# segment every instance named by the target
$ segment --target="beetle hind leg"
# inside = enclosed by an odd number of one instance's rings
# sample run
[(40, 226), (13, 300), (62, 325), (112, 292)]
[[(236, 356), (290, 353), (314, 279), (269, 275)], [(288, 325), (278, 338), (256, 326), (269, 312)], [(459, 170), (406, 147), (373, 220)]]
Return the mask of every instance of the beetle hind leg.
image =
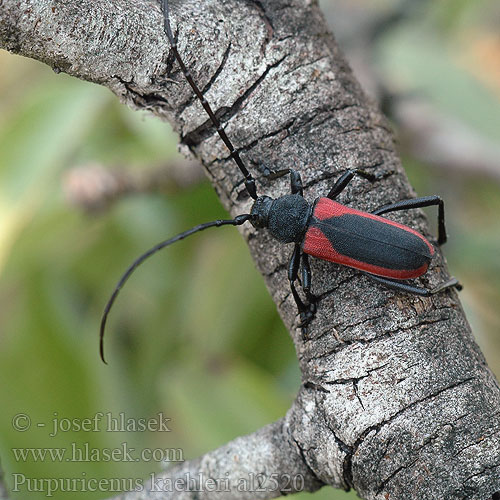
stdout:
[(441, 292), (449, 288), (454, 288), (459, 291), (462, 289), (462, 286), (455, 277), (453, 277), (429, 290), (421, 287), (414, 286), (404, 282), (374, 275), (369, 273), (364, 272), (362, 273), (377, 282), (382, 284), (391, 289), (425, 297), (429, 297), (433, 295)]
[(438, 205), (438, 238), (437, 242), (440, 247), (443, 244), (447, 241), (447, 236), (445, 224), (444, 201), (438, 196), (426, 196), (428, 197), (423, 197), (399, 201), (391, 204), (380, 207), (372, 212), (371, 213), (375, 215), (380, 215), (391, 212), (411, 209), (416, 208), (420, 208)]

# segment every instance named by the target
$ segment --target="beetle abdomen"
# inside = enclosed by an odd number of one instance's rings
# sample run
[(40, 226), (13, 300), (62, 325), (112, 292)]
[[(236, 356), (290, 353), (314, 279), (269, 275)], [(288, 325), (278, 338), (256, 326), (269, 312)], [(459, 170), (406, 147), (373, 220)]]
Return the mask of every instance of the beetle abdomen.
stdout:
[(434, 253), (434, 248), (421, 234), (409, 227), (375, 215), (349, 208), (328, 198), (319, 198), (315, 205), (312, 218), (302, 245), (304, 252), (312, 256), (362, 270), (380, 276), (396, 279), (408, 279), (417, 277), (425, 273)]

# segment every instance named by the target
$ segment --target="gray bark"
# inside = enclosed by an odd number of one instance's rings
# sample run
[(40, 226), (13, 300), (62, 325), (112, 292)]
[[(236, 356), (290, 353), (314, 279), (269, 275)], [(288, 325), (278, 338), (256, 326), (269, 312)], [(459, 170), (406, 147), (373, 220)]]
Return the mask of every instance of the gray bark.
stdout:
[[(281, 474), (280, 488), (284, 488), (285, 475), (303, 476), (305, 489), (311, 492), (324, 484), (339, 488), (354, 488), (364, 499), (496, 499), (500, 490), (500, 389), (473, 339), (455, 291), (424, 299), (389, 291), (354, 271), (316, 260), (312, 264), (314, 294), (320, 297), (317, 316), (310, 328), (310, 340), (303, 343), (285, 269), (291, 248), (273, 241), (267, 233), (246, 226), (240, 229), (296, 346), (303, 381), (295, 402), (282, 420), (199, 458), (168, 470), (164, 477), (181, 477), (186, 472), (206, 478), (228, 477), (232, 486), (248, 473)], [(301, 172), (308, 201), (327, 193), (333, 182), (346, 168), (362, 168), (378, 175), (376, 183), (356, 178), (339, 200), (364, 210), (414, 195), (395, 152), (392, 135), (383, 117), (365, 98), (338, 49), (314, 0), (188, 0), (173, 4), (172, 20), (182, 56), (217, 113), (247, 166), (258, 180), (258, 191), (276, 197), (290, 191), (286, 178), (268, 182), (262, 175), (262, 163), (273, 170), (293, 167)], [(180, 134), (182, 149), (200, 158), (225, 207), (234, 215), (248, 212), (251, 203), (243, 187), (241, 176), (173, 61), (164, 33), (158, 3), (146, 0), (104, 0), (56, 1), (0, 0), (0, 46), (16, 53), (35, 58), (71, 75), (107, 86), (129, 105), (148, 110), (171, 122)], [(121, 498), (272, 498), (282, 494), (265, 482), (263, 492), (133, 493)], [(430, 288), (448, 277), (445, 261), (439, 251), (428, 274), (419, 283)], [(430, 236), (422, 213), (413, 211), (392, 217)]]

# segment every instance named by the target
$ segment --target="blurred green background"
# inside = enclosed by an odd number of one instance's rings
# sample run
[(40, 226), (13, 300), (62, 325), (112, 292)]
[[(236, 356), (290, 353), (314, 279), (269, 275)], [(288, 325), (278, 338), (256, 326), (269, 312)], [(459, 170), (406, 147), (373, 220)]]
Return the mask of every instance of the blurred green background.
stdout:
[[(181, 449), (186, 460), (282, 417), (293, 399), (300, 381), (293, 345), (237, 231), (232, 228), (203, 233), (156, 256), (132, 278), (111, 314), (106, 345), (110, 365), (104, 367), (98, 356), (98, 327), (102, 308), (121, 273), (135, 257), (160, 240), (204, 221), (226, 216), (208, 182), (191, 182), (188, 188), (119, 197), (99, 210), (85, 211), (75, 194), (86, 167), (75, 172), (74, 167), (96, 163), (108, 168), (118, 165), (133, 175), (177, 161), (176, 138), (169, 126), (150, 116), (124, 108), (108, 90), (55, 72), (42, 64), (0, 51), (0, 377), (0, 458), (9, 488), (16, 472), (28, 478), (141, 478), (159, 469), (158, 461), (125, 462), (99, 459), (83, 462), (16, 458), (12, 448), (84, 448), (117, 448), (124, 442), (137, 450), (148, 448)], [(493, 371), (500, 374), (500, 154), (500, 6), (493, 0), (421, 2), (417, 10), (404, 1), (326, 1), (322, 2), (341, 43), (363, 80), (363, 63), (355, 62), (360, 53), (368, 64), (367, 84), (394, 120), (406, 169), (419, 195), (440, 193), (446, 200), (450, 240), (445, 249), (451, 271), (466, 287), (460, 295), (477, 339)], [(85, 432), (71, 429), (51, 437), (53, 419), (91, 418), (99, 412), (144, 419), (164, 412), (172, 432)], [(418, 120), (404, 105), (417, 102), (416, 109), (433, 124), (442, 120), (441, 135), (426, 125), (418, 136)], [(353, 498), (356, 494), (324, 489), (314, 495), (317, 499)], [(54, 493), (54, 498), (106, 498), (111, 493)], [(31, 418), (31, 428), (23, 432), (13, 429), (13, 417), (23, 413)], [(12, 498), (46, 498), (43, 492), (30, 491), (26, 482)], [(366, 27), (382, 20), (372, 34)]]

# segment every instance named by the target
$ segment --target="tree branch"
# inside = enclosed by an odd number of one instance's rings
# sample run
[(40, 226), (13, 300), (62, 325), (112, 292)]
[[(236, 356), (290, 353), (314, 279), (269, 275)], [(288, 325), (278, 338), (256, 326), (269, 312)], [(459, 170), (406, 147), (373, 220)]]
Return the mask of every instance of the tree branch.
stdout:
[(125, 196), (134, 194), (160, 192), (168, 195), (198, 183), (204, 178), (202, 170), (198, 162), (181, 159), (160, 167), (138, 170), (129, 166), (115, 166), (111, 168), (107, 168), (102, 165), (93, 163), (76, 166), (66, 172), (63, 178), (63, 190), (68, 201), (73, 205), (84, 211), (91, 212), (103, 211)]
[[(179, 477), (184, 471), (205, 473), (214, 478), (228, 476), (234, 485), (241, 474), (262, 472), (304, 473), (306, 490), (314, 491), (322, 483), (341, 488), (353, 487), (365, 499), (405, 499), (410, 498), (487, 499), (500, 490), (500, 390), (473, 338), (454, 291), (420, 299), (387, 290), (354, 271), (317, 260), (312, 263), (314, 294), (320, 297), (317, 316), (310, 327), (310, 341), (302, 342), (295, 305), (287, 285), (286, 264), (291, 249), (276, 242), (265, 232), (244, 226), (241, 230), (296, 345), (303, 381), (298, 397), (283, 420), (170, 471), (171, 477)], [(339, 200), (365, 210), (414, 195), (394, 151), (392, 135), (383, 117), (368, 103), (337, 48), (316, 3), (302, 0), (187, 0), (173, 5), (172, 20), (180, 52), (257, 182), (258, 191), (275, 197), (289, 192), (287, 179), (266, 181), (261, 164), (273, 170), (292, 167), (299, 170), (305, 183), (305, 197), (311, 201), (328, 192), (333, 180), (348, 168), (362, 168), (376, 174), (378, 181), (354, 180)], [(0, 5), (0, 47), (41, 60), (58, 70), (107, 86), (125, 102), (169, 120), (180, 133), (183, 149), (201, 159), (225, 207), (234, 215), (248, 211), (251, 205), (238, 171), (174, 62), (162, 30), (162, 18), (156, 1), (106, 0), (55, 1), (1, 0)], [(439, 251), (428, 274), (420, 282), (429, 288), (449, 276)], [(428, 235), (423, 215), (417, 211), (393, 216)], [(185, 498), (213, 498), (214, 493), (186, 493)], [(232, 492), (226, 498), (250, 498), (247, 493)], [(279, 493), (269, 491), (253, 498), (272, 498)]]
[(123, 500), (138, 500), (146, 495), (148, 499), (187, 499), (191, 498), (244, 499), (264, 499), (273, 498), (303, 490), (314, 491), (323, 486), (304, 462), (302, 454), (291, 436), (286, 421), (282, 419), (265, 427), (250, 435), (240, 437), (198, 459), (192, 460), (171, 468), (164, 474), (151, 476), (143, 492), (125, 494), (116, 498)]

